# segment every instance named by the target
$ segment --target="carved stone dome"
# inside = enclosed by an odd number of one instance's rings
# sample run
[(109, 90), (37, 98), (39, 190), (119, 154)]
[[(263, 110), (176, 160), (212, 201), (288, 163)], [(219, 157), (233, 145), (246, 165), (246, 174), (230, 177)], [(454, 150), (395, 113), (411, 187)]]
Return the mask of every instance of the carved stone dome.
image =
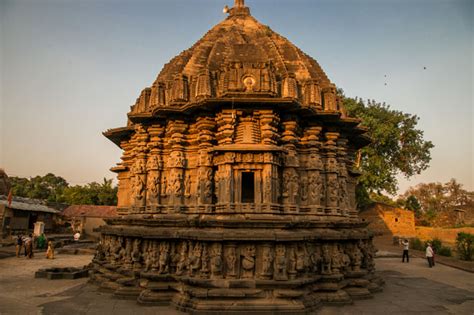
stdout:
[[(336, 111), (340, 110), (335, 97), (335, 88), (317, 62), (285, 38), (259, 22), (250, 15), (250, 9), (242, 5), (228, 9), (229, 16), (210, 30), (190, 48), (182, 52), (165, 65), (152, 86), (143, 90), (129, 116), (143, 116), (144, 112), (155, 116), (161, 109), (181, 111), (185, 108), (191, 108), (195, 105), (202, 105), (207, 102), (232, 98), (247, 99), (276, 99), (281, 98), (295, 100), (300, 105), (310, 107), (315, 110)], [(328, 101), (324, 102), (325, 94)]]
[(274, 67), (274, 73), (281, 78), (294, 74), (298, 82), (303, 83), (314, 78), (326, 86), (330, 83), (326, 75), (315, 60), (306, 54), (284, 37), (275, 32), (269, 27), (260, 23), (252, 16), (244, 11), (236, 13), (231, 12), (225, 20), (215, 26), (209, 31), (196, 43), (192, 47), (178, 55), (165, 65), (156, 80), (165, 82), (171, 80), (177, 75), (184, 75), (188, 77), (198, 76), (200, 72), (207, 70), (212, 72), (221, 70), (222, 65), (227, 65), (236, 62), (246, 64), (261, 64), (272, 63)]

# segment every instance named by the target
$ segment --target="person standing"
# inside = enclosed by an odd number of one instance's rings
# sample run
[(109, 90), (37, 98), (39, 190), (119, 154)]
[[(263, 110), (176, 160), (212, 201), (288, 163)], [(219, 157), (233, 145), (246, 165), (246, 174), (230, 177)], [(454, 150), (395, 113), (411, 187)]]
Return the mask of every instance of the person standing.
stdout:
[(23, 239), (22, 235), (18, 235), (17, 237), (16, 244), (16, 257), (19, 258), (21, 251), (21, 250), (23, 243)]
[(431, 243), (427, 243), (426, 251), (425, 254), (428, 261), (429, 266), (431, 269), (434, 265), (433, 259), (434, 255), (433, 248), (432, 250)]
[(48, 244), (48, 246), (46, 254), (46, 258), (49, 259), (54, 259), (54, 246), (52, 241), (49, 241)]
[(402, 262), (405, 262), (405, 256), (408, 264), (409, 262), (409, 241), (406, 239), (405, 238), (402, 242), (403, 248)]

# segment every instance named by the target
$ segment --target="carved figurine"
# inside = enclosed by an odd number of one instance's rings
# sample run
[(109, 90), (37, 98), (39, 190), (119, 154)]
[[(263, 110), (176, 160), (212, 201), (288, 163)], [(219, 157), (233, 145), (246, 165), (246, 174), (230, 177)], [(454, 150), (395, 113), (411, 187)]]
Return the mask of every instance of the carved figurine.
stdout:
[(161, 194), (162, 196), (166, 196), (167, 195), (168, 187), (167, 179), (166, 175), (163, 175), (162, 179)]
[(236, 269), (236, 264), (237, 260), (236, 251), (235, 247), (228, 247), (226, 251), (225, 259), (226, 261), (226, 277), (230, 278), (234, 278), (237, 276)]
[(165, 274), (169, 272), (169, 247), (169, 243), (167, 242), (161, 242), (160, 247), (159, 266), (159, 270), (157, 271), (161, 274)]
[(253, 278), (255, 266), (255, 246), (253, 245), (247, 245), (244, 249), (242, 255), (243, 256), (241, 266), (242, 264), (242, 278)]
[(209, 274), (210, 269), (209, 264), (209, 258), (208, 247), (206, 243), (205, 242), (202, 246), (201, 266), (201, 268), (200, 272), (202, 277), (207, 278)]
[(291, 279), (295, 279), (297, 274), (296, 266), (297, 264), (297, 259), (295, 250), (296, 249), (292, 246), (289, 247), (288, 256), (288, 277)]
[(309, 194), (313, 203), (316, 205), (320, 205), (322, 189), (323, 185), (321, 175), (320, 177), (319, 172), (316, 171), (311, 174), (309, 180)]
[(285, 245), (280, 244), (276, 246), (276, 256), (274, 262), (274, 279), (277, 280), (287, 280), (288, 278), (287, 273), (287, 269), (286, 250)]
[(210, 259), (211, 267), (211, 275), (214, 277), (220, 276), (222, 273), (222, 245), (218, 243), (214, 243), (212, 247), (211, 252), (211, 261)]
[(144, 269), (146, 272), (151, 270), (153, 262), (153, 244), (151, 241), (147, 241), (147, 245), (146, 250), (143, 256), (144, 260)]
[(332, 256), (332, 263), (331, 261), (332, 273), (335, 274), (339, 274), (341, 270), (343, 267), (343, 257), (339, 249), (339, 245), (335, 245)]
[(147, 188), (148, 198), (155, 199), (158, 197), (158, 178), (157, 174), (153, 172), (148, 175), (147, 182)]
[(262, 275), (261, 273), (262, 278), (266, 279), (270, 279), (272, 275), (272, 266), (274, 257), (273, 256), (272, 251), (270, 247), (264, 246), (262, 252)]
[(176, 275), (182, 275), (187, 265), (187, 244), (186, 242), (182, 242), (180, 250), (179, 260), (176, 267)]
[(190, 174), (189, 173), (186, 177), (184, 185), (185, 187), (185, 197), (187, 198), (191, 197), (192, 179)]
[(306, 270), (307, 266), (309, 266), (309, 256), (305, 246), (301, 244), (297, 246), (296, 257), (296, 270), (300, 273), (304, 273)]
[(330, 251), (329, 246), (328, 244), (324, 244), (322, 247), (322, 254), (321, 269), (321, 273), (325, 275), (330, 275), (332, 270), (331, 266), (332, 260), (331, 254)]
[[(192, 251), (190, 251), (190, 253), (188, 261), (189, 265), (188, 268), (189, 274), (190, 276), (194, 276), (196, 271), (201, 267), (201, 256), (202, 252), (201, 245), (198, 241), (194, 247)], [(191, 249), (191, 244), (190, 247)]]
[(321, 256), (319, 252), (319, 249), (314, 247), (315, 246), (311, 246), (310, 255), (311, 272), (316, 273), (320, 271), (320, 265), (322, 260)]
[(134, 270), (135, 269), (140, 269), (142, 265), (141, 264), (142, 255), (141, 252), (141, 239), (138, 238), (134, 240), (133, 244), (133, 248), (131, 256)]

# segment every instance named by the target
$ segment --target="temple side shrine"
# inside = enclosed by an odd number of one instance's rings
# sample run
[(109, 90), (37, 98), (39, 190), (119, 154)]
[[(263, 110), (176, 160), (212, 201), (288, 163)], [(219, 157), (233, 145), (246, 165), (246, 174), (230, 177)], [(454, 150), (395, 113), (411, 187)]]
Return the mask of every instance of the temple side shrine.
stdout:
[(198, 42), (166, 64), (152, 86), (144, 89), (128, 114), (128, 126), (108, 130), (103, 134), (123, 150), (122, 161), (111, 169), (119, 175), (118, 218), (110, 218), (102, 229), (101, 242), (93, 263), (92, 281), (122, 297), (132, 298), (146, 305), (173, 305), (180, 310), (192, 313), (309, 313), (323, 303), (351, 303), (354, 298), (366, 298), (381, 289), (382, 281), (374, 275), (374, 248), (365, 222), (358, 218), (355, 200), (355, 190), (358, 174), (354, 167), (356, 151), (370, 142), (356, 119), (348, 117), (336, 93), (336, 89), (317, 62), (287, 40), (253, 18), (242, 0), (236, 0), (233, 8), (227, 9), (228, 17), (205, 34)]

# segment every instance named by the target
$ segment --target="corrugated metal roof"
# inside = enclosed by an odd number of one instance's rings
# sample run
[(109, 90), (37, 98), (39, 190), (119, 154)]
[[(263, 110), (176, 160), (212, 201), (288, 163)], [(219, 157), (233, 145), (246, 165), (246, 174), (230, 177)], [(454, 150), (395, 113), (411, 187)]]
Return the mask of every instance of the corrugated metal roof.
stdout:
[(33, 211), (51, 213), (56, 214), (60, 212), (60, 211), (46, 206), (41, 204), (35, 204), (23, 202), (16, 201), (12, 201), (10, 206), (8, 205), (8, 201), (6, 200), (0, 200), (0, 204), (4, 205), (9, 208), (12, 209), (26, 211)]

